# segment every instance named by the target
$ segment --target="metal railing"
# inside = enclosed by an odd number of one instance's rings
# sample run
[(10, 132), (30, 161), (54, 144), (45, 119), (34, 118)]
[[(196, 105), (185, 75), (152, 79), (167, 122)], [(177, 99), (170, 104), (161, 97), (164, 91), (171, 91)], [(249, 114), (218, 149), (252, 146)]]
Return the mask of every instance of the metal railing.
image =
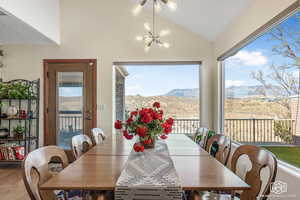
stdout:
[(174, 124), (172, 133), (175, 134), (182, 134), (191, 135), (195, 133), (196, 131), (200, 126), (200, 120), (198, 119), (174, 119)]
[[(225, 119), (224, 128), (224, 134), (230, 137), (232, 140), (243, 143), (288, 143), (275, 134), (274, 128), (276, 122), (279, 122), (287, 127), (290, 127), (291, 133), (289, 134), (294, 135), (294, 120), (290, 119), (282, 119), (278, 120), (272, 119), (257, 119)], [(64, 112), (59, 114), (59, 126), (61, 131), (75, 131), (82, 130), (83, 123), (81, 114), (75, 113), (68, 113)], [(200, 119), (174, 119), (173, 134), (185, 134), (189, 136), (193, 135), (200, 126)]]
[(294, 131), (294, 120), (290, 119), (282, 119), (278, 120), (272, 119), (257, 119), (226, 119), (224, 125), (224, 131), (225, 135), (229, 136), (235, 141), (245, 143), (286, 143), (288, 143), (275, 134), (275, 123), (278, 122), (286, 127), (289, 127), (291, 136), (295, 134)]
[(62, 131), (68, 131), (72, 132), (82, 130), (83, 128), (83, 123), (81, 111), (60, 111), (59, 114), (59, 130)]

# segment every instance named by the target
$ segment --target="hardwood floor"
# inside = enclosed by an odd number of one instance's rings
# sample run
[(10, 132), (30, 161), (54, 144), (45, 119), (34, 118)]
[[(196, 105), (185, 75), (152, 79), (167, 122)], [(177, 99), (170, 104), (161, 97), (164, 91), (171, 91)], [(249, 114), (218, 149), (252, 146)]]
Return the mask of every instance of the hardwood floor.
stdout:
[(13, 200), (30, 200), (30, 199), (25, 188), (25, 186), (23, 182), (21, 169), (20, 166), (15, 166), (13, 167), (12, 165), (6, 166), (7, 165), (4, 165), (0, 166), (0, 199)]

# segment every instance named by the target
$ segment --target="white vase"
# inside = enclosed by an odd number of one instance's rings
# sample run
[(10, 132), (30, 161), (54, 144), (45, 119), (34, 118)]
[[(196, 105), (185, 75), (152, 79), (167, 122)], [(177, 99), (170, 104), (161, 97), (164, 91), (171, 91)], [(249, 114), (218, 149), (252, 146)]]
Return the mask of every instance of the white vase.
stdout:
[(18, 112), (18, 110), (16, 106), (9, 106), (7, 109), (6, 114), (9, 116), (16, 116)]

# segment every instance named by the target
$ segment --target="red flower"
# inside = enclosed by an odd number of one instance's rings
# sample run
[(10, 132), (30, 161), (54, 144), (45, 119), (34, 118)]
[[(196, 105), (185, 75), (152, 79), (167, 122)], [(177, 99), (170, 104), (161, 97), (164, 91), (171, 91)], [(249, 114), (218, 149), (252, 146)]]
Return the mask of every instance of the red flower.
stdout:
[(169, 137), (166, 135), (161, 135), (160, 138), (163, 139), (167, 139)]
[(160, 108), (160, 103), (158, 102), (154, 102), (153, 107)]
[(131, 140), (133, 137), (133, 135), (130, 135), (127, 130), (124, 130), (123, 133), (123, 135), (126, 139)]
[(141, 121), (147, 124), (148, 123), (152, 122), (153, 119), (151, 115), (147, 113), (148, 114), (143, 115), (143, 118), (142, 116)]
[(117, 120), (114, 125), (115, 128), (118, 129), (122, 129), (122, 122), (119, 120)]
[(165, 128), (164, 129), (164, 133), (167, 134), (171, 133), (172, 132), (172, 128), (173, 127), (169, 126)]
[(162, 115), (157, 112), (153, 112), (152, 115), (153, 119), (154, 119), (157, 120), (155, 119), (162, 120)]
[(148, 130), (148, 128), (144, 126), (140, 127), (139, 126), (136, 130), (136, 133), (141, 137), (146, 137)]
[(129, 124), (134, 121), (132, 117), (128, 118), (126, 122)]
[(133, 147), (135, 152), (144, 152), (144, 146), (141, 145), (137, 143), (135, 143)]
[(148, 109), (146, 108), (141, 108), (143, 109), (139, 111), (139, 115), (142, 116), (143, 116), (148, 113)]
[(164, 128), (164, 133), (167, 134), (171, 133), (172, 131), (172, 126), (166, 122), (162, 124), (163, 130)]
[(144, 144), (148, 144), (148, 145), (152, 143), (153, 142), (152, 139), (148, 138), (150, 139), (148, 139), (143, 142)]
[(129, 114), (132, 116), (137, 116), (138, 115), (138, 111), (134, 111)]
[(143, 145), (141, 145), (140, 148), (140, 152), (144, 152), (145, 149)]
[(170, 118), (166, 120), (167, 123), (172, 126), (174, 122), (174, 119), (172, 118)]
[(162, 110), (157, 111), (159, 112), (159, 114), (163, 115), (164, 113), (164, 111)]

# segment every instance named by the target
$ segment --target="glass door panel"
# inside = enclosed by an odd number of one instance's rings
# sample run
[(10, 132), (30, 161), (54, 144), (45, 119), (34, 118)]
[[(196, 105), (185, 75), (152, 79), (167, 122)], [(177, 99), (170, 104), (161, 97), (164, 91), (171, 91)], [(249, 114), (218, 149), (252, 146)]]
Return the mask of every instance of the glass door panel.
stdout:
[(72, 137), (76, 135), (83, 134), (84, 126), (83, 119), (84, 103), (83, 99), (84, 87), (84, 72), (57, 72), (57, 103), (58, 101), (57, 108), (56, 116), (57, 126), (57, 133), (56, 137), (58, 146), (69, 151), (71, 147), (71, 141)]

